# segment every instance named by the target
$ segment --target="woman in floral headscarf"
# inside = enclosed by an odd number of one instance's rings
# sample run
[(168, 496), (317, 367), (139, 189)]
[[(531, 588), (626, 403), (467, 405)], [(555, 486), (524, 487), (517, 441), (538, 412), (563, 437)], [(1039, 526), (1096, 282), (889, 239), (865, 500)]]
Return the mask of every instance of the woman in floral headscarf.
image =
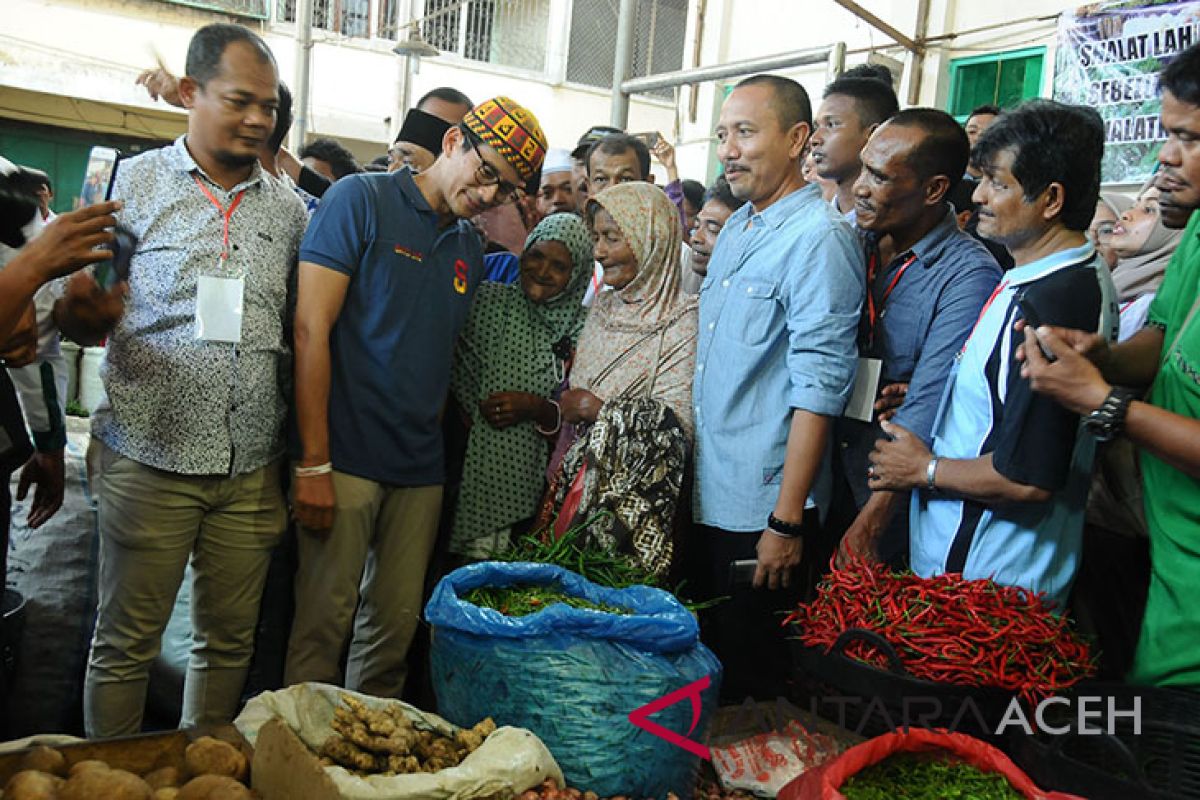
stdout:
[(592, 245), (586, 225), (574, 214), (555, 214), (543, 220), (529, 235), (519, 263), (520, 279), (512, 285), (485, 283), (480, 287), (457, 347), (452, 378), (452, 395), (470, 422), (461, 488), (457, 500), (449, 550), (458, 557), (487, 558), (506, 547), (514, 524), (533, 518), (544, 489), (544, 474), (550, 452), (550, 437), (558, 432), (559, 412), (550, 395), (561, 385), (587, 311), (581, 304), (593, 271)]
[(678, 211), (660, 188), (640, 181), (611, 187), (589, 200), (588, 217), (592, 228), (595, 258), (604, 268), (604, 282), (613, 290), (597, 296), (580, 339), (569, 388), (561, 398), (562, 420), (576, 425), (580, 434), (563, 460), (556, 495), (557, 529), (561, 530), (591, 518), (599, 509), (612, 512), (589, 529), (589, 535), (609, 548), (629, 553), (654, 573), (665, 574), (673, 556), (671, 533), (692, 432), (691, 396), (697, 332), (697, 298), (682, 293), (678, 263), (681, 239)]

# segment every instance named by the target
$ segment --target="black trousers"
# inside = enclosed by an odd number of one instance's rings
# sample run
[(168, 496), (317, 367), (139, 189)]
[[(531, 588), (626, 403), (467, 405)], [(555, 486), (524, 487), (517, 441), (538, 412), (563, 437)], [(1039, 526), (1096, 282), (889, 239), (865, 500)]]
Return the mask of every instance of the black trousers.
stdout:
[(832, 550), (830, 544), (824, 541), (816, 509), (810, 509), (804, 514), (805, 544), (801, 563), (795, 570), (789, 587), (773, 590), (733, 584), (731, 570), (733, 561), (756, 560), (756, 546), (761, 534), (757, 532), (733, 532), (702, 525), (696, 526), (696, 547), (703, 553), (707, 574), (697, 576), (697, 583), (703, 581), (702, 597), (725, 597), (729, 598), (701, 614), (702, 639), (721, 661), (724, 669), (721, 692), (722, 704), (738, 704), (748, 698), (769, 701), (788, 696), (792, 663), (787, 638), (792, 634), (782, 626), (782, 620), (800, 601), (809, 597), (820, 575), (826, 572)]

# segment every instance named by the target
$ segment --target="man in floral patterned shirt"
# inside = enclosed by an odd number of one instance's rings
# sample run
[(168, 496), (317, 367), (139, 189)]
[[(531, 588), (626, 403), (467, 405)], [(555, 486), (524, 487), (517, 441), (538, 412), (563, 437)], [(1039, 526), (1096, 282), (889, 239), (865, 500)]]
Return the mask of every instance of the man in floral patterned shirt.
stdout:
[(132, 734), (140, 730), (149, 671), (189, 559), (194, 571), (193, 599), (194, 643), (185, 684), (182, 725), (228, 721), (236, 711), (246, 674), (269, 555), (287, 523), (280, 476), (286, 403), (281, 382), (291, 364), (286, 332), (289, 288), (307, 216), (299, 198), (259, 166), (257, 153), (275, 125), (279, 81), (273, 56), (257, 34), (237, 25), (213, 24), (195, 33), (179, 93), (189, 112), (188, 132), (172, 145), (120, 163), (113, 194), (125, 204), (117, 220), (138, 237), (124, 303), (121, 286), (106, 294), (89, 274), (76, 277), (58, 308), (62, 330), (85, 339), (104, 333), (104, 318), (119, 318), (111, 332), (102, 373), (108, 398), (92, 419), (101, 472), (98, 480), (100, 539), (99, 607), (85, 685), (85, 727), (90, 738)]

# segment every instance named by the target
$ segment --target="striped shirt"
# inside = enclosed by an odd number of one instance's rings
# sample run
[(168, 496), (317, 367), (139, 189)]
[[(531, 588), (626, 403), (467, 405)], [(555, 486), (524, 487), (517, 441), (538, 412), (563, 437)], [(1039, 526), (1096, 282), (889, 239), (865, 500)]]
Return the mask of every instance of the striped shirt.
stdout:
[(1040, 313), (1042, 323), (1103, 333), (1115, 342), (1118, 317), (1112, 280), (1103, 261), (1089, 244), (1057, 253), (1010, 271), (983, 311), (950, 376), (934, 424), (933, 453), (950, 459), (972, 459), (991, 453), (995, 470), (1011, 481), (1052, 491), (1049, 501), (989, 506), (980, 502), (914, 490), (911, 507), (911, 554), (913, 571), (926, 577), (945, 572), (963, 574), (967, 579), (992, 578), (998, 582), (1046, 593), (1050, 599), (1065, 604), (1078, 564), (1095, 441), (1082, 430), (1077, 417), (1050, 398), (1033, 392), (1015, 357), (1016, 346), (1025, 340), (1012, 329), (1020, 314), (1018, 299), (1022, 297)]

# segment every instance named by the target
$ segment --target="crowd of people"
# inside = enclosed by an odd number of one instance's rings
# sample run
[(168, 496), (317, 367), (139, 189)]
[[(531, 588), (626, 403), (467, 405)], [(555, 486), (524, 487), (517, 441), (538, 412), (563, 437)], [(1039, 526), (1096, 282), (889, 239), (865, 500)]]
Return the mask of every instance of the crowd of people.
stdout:
[[(1132, 201), (1100, 191), (1105, 128), (1095, 110), (1043, 100), (976, 110), (963, 125), (937, 108), (899, 108), (889, 75), (858, 67), (828, 84), (815, 112), (801, 84), (775, 74), (742, 79), (724, 101), (714, 135), (722, 174), (708, 187), (680, 178), (669, 141), (595, 125), (571, 147), (550, 146), (534, 113), (506, 96), (475, 103), (453, 88), (434, 90), (409, 111), (390, 151), (365, 170), (336, 141), (315, 140), (295, 157), (281, 145), (291, 123), (290, 100), (268, 47), (249, 29), (218, 23), (195, 33), (182, 78), (152, 70), (140, 79), (151, 93), (188, 110), (187, 133), (169, 146), (120, 162), (110, 201), (39, 221), (0, 274), (0, 334), (9, 367), (46, 355), (28, 339), (106, 342), (104, 402), (92, 417), (92, 481), (99, 499), (99, 604), (83, 699), (87, 734), (111, 737), (140, 729), (150, 668), (188, 564), (193, 579), (193, 639), (181, 719), (188, 726), (232, 718), (243, 692), (272, 551), (293, 537), (298, 555), (284, 682), (323, 681), (390, 698), (402, 695), (429, 577), (503, 553), (520, 536), (578, 534), (702, 598), (726, 598), (702, 615), (703, 638), (722, 660), (724, 697), (782, 695), (790, 664), (777, 615), (810, 593), (822, 574), (853, 559), (881, 560), (926, 576), (955, 572), (1040, 592), (1099, 633), (1112, 677), (1191, 688), (1200, 685), (1200, 612), (1185, 599), (1200, 574), (1200, 222), (1200, 45), (1180, 54), (1161, 74), (1163, 143), (1155, 176)], [(44, 524), (62, 493), (62, 423), (31, 420), (33, 444), (7, 404), (3, 464), (37, 492), (29, 524)], [(84, 269), (34, 306), (39, 286), (100, 258), (116, 224), (137, 237), (128, 280), (106, 285)], [(652, 156), (669, 180), (655, 183)]]

